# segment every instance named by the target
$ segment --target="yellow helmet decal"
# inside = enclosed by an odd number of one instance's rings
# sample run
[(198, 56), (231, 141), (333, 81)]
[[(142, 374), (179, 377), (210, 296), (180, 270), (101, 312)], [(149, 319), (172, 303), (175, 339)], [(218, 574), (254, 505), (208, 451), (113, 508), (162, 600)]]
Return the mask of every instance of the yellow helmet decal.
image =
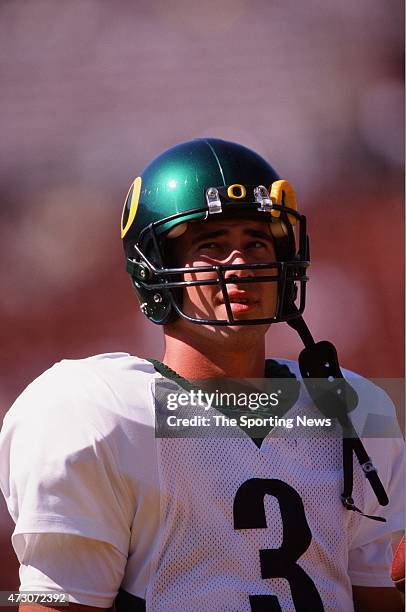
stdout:
[[(296, 195), (290, 183), (286, 180), (279, 180), (272, 183), (270, 190), (270, 196), (273, 203), (279, 205), (284, 205), (296, 211), (298, 210)], [(289, 221), (292, 225), (296, 224), (296, 217), (288, 214)], [(272, 210), (271, 213), (273, 217), (278, 218), (281, 211), (277, 210)]]
[[(239, 184), (231, 184), (227, 189), (227, 194), (230, 199), (238, 200), (243, 199), (246, 195), (246, 189), (243, 185)], [(237, 194), (236, 192), (237, 189)]]
[[(131, 185), (127, 194), (123, 208), (121, 219), (121, 238), (125, 238), (124, 237), (130, 228), (135, 218), (137, 212), (139, 201), (141, 189), (141, 185), (142, 181), (141, 177), (137, 177)], [(123, 226), (125, 214), (128, 209), (128, 215), (125, 227)]]

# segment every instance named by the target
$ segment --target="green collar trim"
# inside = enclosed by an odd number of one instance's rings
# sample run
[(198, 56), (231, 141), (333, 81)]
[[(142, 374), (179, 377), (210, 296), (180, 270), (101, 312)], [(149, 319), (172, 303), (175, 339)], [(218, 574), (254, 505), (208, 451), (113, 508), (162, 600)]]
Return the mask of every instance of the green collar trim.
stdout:
[[(153, 365), (156, 371), (166, 378), (176, 381), (186, 390), (191, 390), (195, 388), (189, 381), (181, 376), (175, 371), (168, 366), (158, 360), (151, 358), (146, 359)], [(291, 371), (287, 365), (281, 364), (275, 360), (271, 359), (267, 359), (265, 362), (265, 378), (296, 378), (295, 374)]]
[(188, 381), (168, 366), (158, 360), (151, 358), (146, 359), (154, 366), (155, 370), (159, 373), (164, 377), (170, 380), (176, 381), (181, 387), (188, 391), (194, 389), (194, 386)]

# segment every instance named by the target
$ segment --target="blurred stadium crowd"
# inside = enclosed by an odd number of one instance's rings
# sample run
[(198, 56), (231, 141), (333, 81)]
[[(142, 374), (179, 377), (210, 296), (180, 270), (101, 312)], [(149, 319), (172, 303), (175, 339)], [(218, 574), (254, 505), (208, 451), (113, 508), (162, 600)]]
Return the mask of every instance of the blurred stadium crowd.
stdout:
[[(2, 0), (0, 7), (1, 140), (0, 157), (1, 360), (0, 417), (27, 383), (57, 360), (122, 349), (143, 356), (161, 356), (161, 332), (140, 315), (125, 272), (119, 236), (119, 217), (128, 185), (154, 155), (180, 141), (205, 135), (238, 141), (260, 152), (295, 186), (301, 210), (308, 216), (313, 259), (307, 317), (317, 339), (328, 338), (337, 343), (343, 365), (371, 377), (403, 377), (403, 256), (403, 151), (404, 147), (403, 8), (402, 0), (230, 0), (198, 2), (187, 0), (123, 0), (119, 3), (90, 0), (52, 1)], [(269, 354), (295, 358), (300, 348), (294, 333), (278, 325), (269, 334)], [(3, 588), (16, 587), (15, 562), (10, 562), (10, 544), (0, 552), (11, 573), (2, 574)], [(3, 534), (8, 534), (12, 525), (2, 510)]]

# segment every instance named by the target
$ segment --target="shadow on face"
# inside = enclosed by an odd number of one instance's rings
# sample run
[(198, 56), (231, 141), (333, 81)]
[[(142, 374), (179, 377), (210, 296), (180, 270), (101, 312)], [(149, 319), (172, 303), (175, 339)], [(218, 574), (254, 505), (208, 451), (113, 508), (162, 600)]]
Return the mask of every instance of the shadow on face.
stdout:
[[(272, 277), (276, 279), (279, 271), (275, 268), (255, 269), (237, 268), (249, 264), (276, 264), (276, 259), (273, 238), (267, 222), (235, 219), (229, 220), (221, 219), (185, 224), (183, 235), (167, 240), (167, 252), (172, 266), (191, 268), (191, 272), (183, 275), (184, 281), (216, 281), (221, 277), (224, 282), (222, 286), (219, 282), (209, 285), (196, 285), (185, 288), (178, 298), (183, 312), (193, 318), (219, 321), (232, 319), (239, 321), (273, 317), (276, 311), (278, 288), (277, 281), (255, 282), (256, 278)], [(204, 334), (213, 337), (225, 337), (240, 333), (254, 337), (265, 334), (270, 324), (254, 325), (217, 326), (208, 324), (196, 324), (180, 319), (174, 324), (190, 333)], [(228, 270), (199, 272), (198, 268), (203, 266), (238, 266), (234, 269)]]

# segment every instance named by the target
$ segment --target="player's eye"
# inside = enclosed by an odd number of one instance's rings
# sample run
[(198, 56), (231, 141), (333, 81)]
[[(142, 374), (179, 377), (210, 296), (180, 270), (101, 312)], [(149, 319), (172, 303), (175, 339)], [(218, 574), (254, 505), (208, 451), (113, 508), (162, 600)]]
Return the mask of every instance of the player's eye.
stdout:
[(256, 241), (253, 241), (248, 244), (248, 248), (258, 249), (263, 248), (268, 248), (269, 245), (266, 243), (262, 241), (254, 240)]
[(204, 243), (203, 243), (198, 246), (198, 250), (213, 250), (217, 248), (219, 248), (219, 244), (215, 242), (206, 242)]

